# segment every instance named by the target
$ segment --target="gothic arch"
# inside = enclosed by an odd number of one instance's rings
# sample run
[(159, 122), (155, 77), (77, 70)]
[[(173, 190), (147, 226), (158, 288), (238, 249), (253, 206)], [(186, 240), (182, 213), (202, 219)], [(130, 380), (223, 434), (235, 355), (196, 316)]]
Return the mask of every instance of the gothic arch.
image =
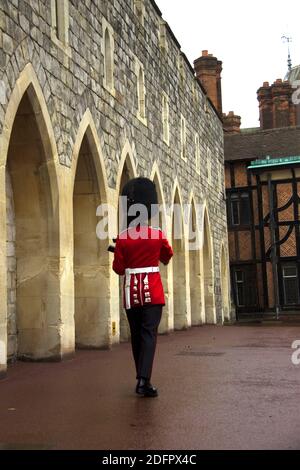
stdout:
[(225, 249), (225, 242), (223, 241), (221, 246), (220, 259), (220, 268), (221, 290), (222, 312), (222, 322), (230, 320), (230, 279), (228, 265), (228, 256)]
[(74, 185), (75, 177), (79, 154), (84, 136), (88, 139), (92, 154), (98, 179), (102, 202), (108, 202), (108, 186), (106, 168), (102, 150), (96, 127), (90, 110), (88, 108), (83, 116), (78, 129), (76, 139), (74, 145), (72, 159), (72, 164), (71, 168), (72, 172), (72, 180)]
[[(5, 167), (9, 144), (13, 126), (18, 109), (25, 92), (28, 92), (33, 109), (36, 114), (41, 114), (42, 118), (37, 120), (37, 124), (42, 138), (47, 161), (53, 161), (58, 166), (59, 164), (56, 143), (53, 128), (45, 99), (35, 71), (31, 63), (28, 63), (20, 74), (16, 82), (10, 97), (6, 111), (2, 133), (0, 137), (0, 168)], [(56, 173), (52, 176), (53, 180), (53, 184), (57, 180), (57, 166), (56, 169)], [(56, 188), (58, 185), (56, 182)]]
[(111, 34), (108, 28), (108, 27), (105, 28), (104, 39), (104, 50), (105, 78), (106, 87), (111, 88), (113, 87), (113, 54), (112, 41)]
[[(124, 185), (128, 180), (137, 176), (137, 173), (132, 149), (127, 138), (123, 148), (119, 165), (119, 169), (117, 178), (116, 189), (116, 205), (118, 217), (118, 232), (123, 228), (119, 226), (119, 197), (122, 189)], [(119, 321), (120, 341), (128, 341), (130, 336), (129, 327), (126, 315), (123, 306), (123, 290), (122, 285), (123, 281), (122, 277), (119, 277), (119, 306), (120, 304), (119, 313)]]
[(108, 241), (98, 239), (96, 234), (97, 218), (96, 214), (98, 205), (108, 203), (108, 188), (103, 157), (95, 125), (91, 114), (88, 109), (84, 115), (79, 127), (74, 147), (71, 172), (72, 180), (70, 195), (73, 199), (74, 267), (75, 327), (75, 339), (77, 348), (100, 348), (109, 346), (110, 326), (110, 269), (109, 254), (107, 250)]
[[(169, 303), (170, 305), (169, 285), (170, 269), (170, 265), (166, 266), (160, 263), (160, 268), (161, 276), (163, 284), (165, 296), (165, 306), (163, 310), (163, 315), (159, 327), (159, 333), (166, 333), (169, 331), (171, 319), (170, 314), (171, 309)], [(164, 232), (168, 237), (167, 222), (165, 200), (163, 192), (163, 187), (159, 170), (159, 168), (156, 161), (153, 166), (150, 179), (156, 184), (157, 191), (158, 197), (158, 202), (161, 207), (159, 218), (160, 219), (158, 225)]]
[(186, 265), (185, 226), (181, 195), (177, 180), (176, 179), (173, 191), (172, 206), (172, 242), (174, 253), (172, 261), (173, 277), (173, 307), (174, 329), (178, 330), (187, 328), (188, 324), (188, 315), (187, 276)]
[(161, 206), (159, 227), (167, 234), (167, 220), (166, 207), (162, 181), (159, 169), (157, 162), (156, 161), (153, 165), (150, 178), (153, 182), (155, 182), (157, 188), (158, 198), (159, 203)]
[(191, 316), (191, 322), (192, 326), (201, 324), (202, 316), (202, 293), (201, 284), (202, 280), (201, 263), (201, 253), (198, 213), (197, 214), (195, 199), (192, 191), (191, 193), (189, 203), (189, 218), (188, 229), (189, 233), (188, 242), (189, 266), (189, 282), (190, 294)]
[(208, 209), (206, 204), (204, 204), (203, 216), (202, 225), (202, 252), (203, 274), (204, 303), (204, 311), (205, 323), (211, 324), (215, 324), (216, 322), (215, 296), (214, 291), (214, 274), (213, 247), (213, 242), (211, 234), (210, 222)]
[[(15, 306), (18, 324), (13, 335), (16, 341), (11, 355), (28, 359), (61, 359), (64, 355), (72, 352), (73, 348), (72, 334), (66, 325), (70, 325), (70, 320), (62, 310), (62, 303), (68, 312), (70, 307), (65, 295), (64, 284), (59, 273), (63, 270), (61, 249), (60, 170), (54, 133), (42, 90), (32, 65), (27, 63), (17, 80), (7, 106), (2, 133), (0, 137), (0, 194), (6, 195), (6, 180), (12, 188), (14, 203), (14, 212), (12, 216), (16, 229), (16, 238), (12, 244), (11, 251), (16, 259), (16, 268), (12, 273), (17, 281)], [(0, 284), (0, 340), (6, 341), (7, 326), (6, 322), (7, 302), (7, 269), (8, 262), (5, 244), (7, 223), (5, 198), (0, 197), (0, 278), (4, 280)]]
[(116, 189), (117, 197), (118, 197), (121, 190), (121, 182), (124, 171), (125, 166), (127, 166), (130, 178), (133, 178), (137, 176), (137, 172), (133, 151), (128, 139), (126, 139), (125, 143), (122, 150), (120, 161), (118, 165), (118, 170), (116, 184)]

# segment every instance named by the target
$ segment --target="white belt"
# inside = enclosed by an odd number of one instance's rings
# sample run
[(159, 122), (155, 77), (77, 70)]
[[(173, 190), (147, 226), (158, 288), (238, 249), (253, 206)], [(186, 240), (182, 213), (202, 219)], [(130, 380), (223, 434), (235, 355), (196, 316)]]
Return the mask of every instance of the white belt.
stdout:
[(149, 267), (139, 268), (127, 268), (125, 271), (126, 274), (137, 274), (144, 273), (159, 272), (159, 267), (157, 266), (153, 267)]
[(159, 272), (159, 267), (155, 266), (153, 267), (133, 268), (129, 268), (125, 269), (125, 295), (126, 309), (130, 309), (131, 307), (130, 295), (131, 277), (132, 274), (137, 274), (150, 273)]

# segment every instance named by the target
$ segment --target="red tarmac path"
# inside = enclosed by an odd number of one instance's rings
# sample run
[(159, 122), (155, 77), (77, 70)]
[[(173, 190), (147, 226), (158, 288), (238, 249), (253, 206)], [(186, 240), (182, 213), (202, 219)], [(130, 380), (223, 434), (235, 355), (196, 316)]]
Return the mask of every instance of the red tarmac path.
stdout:
[(153, 383), (158, 387), (160, 395), (154, 399), (137, 397), (134, 393), (135, 377), (129, 344), (115, 345), (111, 351), (78, 351), (75, 359), (60, 363), (17, 363), (10, 366), (7, 378), (0, 382), (0, 449), (30, 448), (43, 449), (276, 449), (300, 449), (300, 367), (291, 363), (291, 344), (296, 339), (300, 339), (300, 328), (296, 326), (204, 326), (159, 337), (153, 376)]

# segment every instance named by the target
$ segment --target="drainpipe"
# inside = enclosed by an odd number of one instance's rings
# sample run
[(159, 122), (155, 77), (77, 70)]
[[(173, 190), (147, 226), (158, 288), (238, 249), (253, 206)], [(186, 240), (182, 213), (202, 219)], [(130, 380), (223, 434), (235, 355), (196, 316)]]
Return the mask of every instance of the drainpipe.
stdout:
[(271, 246), (271, 250), (270, 254), (272, 267), (273, 281), (274, 295), (275, 299), (275, 303), (276, 319), (279, 320), (280, 308), (279, 292), (278, 279), (278, 272), (276, 246), (276, 236), (275, 232), (276, 224), (274, 213), (274, 203), (272, 183), (271, 173), (268, 173), (268, 187), (270, 207), (270, 221), (269, 228), (270, 226)]

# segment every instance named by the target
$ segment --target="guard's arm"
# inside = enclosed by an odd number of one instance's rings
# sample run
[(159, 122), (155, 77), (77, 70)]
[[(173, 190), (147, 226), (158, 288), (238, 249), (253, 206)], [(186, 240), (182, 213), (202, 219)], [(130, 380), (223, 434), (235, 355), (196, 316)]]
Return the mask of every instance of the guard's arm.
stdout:
[(160, 260), (163, 264), (167, 265), (172, 257), (174, 253), (172, 248), (167, 239), (163, 234), (162, 240), (162, 244), (160, 254)]
[(125, 265), (123, 252), (122, 245), (120, 242), (119, 238), (117, 238), (114, 252), (113, 269), (118, 275), (124, 275), (125, 273)]

